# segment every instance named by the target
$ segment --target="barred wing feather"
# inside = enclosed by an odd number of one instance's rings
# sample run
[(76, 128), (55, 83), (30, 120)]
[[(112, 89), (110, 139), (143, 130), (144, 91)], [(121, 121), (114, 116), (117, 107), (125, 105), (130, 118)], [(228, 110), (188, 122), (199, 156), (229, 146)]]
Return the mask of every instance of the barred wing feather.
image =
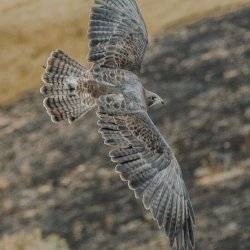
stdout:
[(171, 246), (175, 243), (178, 249), (193, 249), (194, 245), (194, 235), (193, 231), (194, 219), (194, 215), (191, 203), (182, 176), (181, 170), (177, 161), (170, 148), (145, 111), (131, 111), (127, 110), (126, 104), (122, 95), (107, 95), (99, 98), (98, 105), (98, 124), (105, 143), (115, 147), (109, 154), (113, 162), (117, 163), (116, 171), (120, 173), (122, 180), (127, 181), (130, 189), (134, 190), (136, 197), (142, 199), (145, 208), (150, 210), (157, 221), (160, 228), (164, 230), (169, 237)]
[(104, 67), (113, 68), (119, 68), (132, 71), (136, 73), (139, 73), (145, 50), (148, 43), (148, 36), (144, 21), (135, 0), (95, 0), (95, 5), (92, 9), (90, 17), (90, 26), (89, 30), (90, 46), (89, 61), (99, 64)]

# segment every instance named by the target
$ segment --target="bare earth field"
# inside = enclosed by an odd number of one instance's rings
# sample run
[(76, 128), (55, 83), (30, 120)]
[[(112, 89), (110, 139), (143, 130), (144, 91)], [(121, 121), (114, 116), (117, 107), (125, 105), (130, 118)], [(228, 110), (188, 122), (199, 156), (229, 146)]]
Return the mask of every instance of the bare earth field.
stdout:
[[(14, 100), (22, 94), (32, 89), (37, 89), (40, 83), (40, 76), (47, 57), (51, 50), (58, 48), (64, 49), (64, 50), (80, 60), (86, 62), (87, 48), (87, 28), (90, 5), (94, 2), (91, 0), (6, 0), (1, 0), (0, 5), (0, 42), (1, 46), (0, 57), (0, 106), (7, 104)], [(178, 26), (193, 22), (205, 16), (211, 16), (221, 14), (241, 7), (250, 4), (250, 0), (204, 0), (200, 1), (194, 0), (141, 0), (140, 2), (151, 36), (163, 34), (165, 30), (173, 29)]]
[[(250, 250), (250, 127), (250, 8), (244, 8), (224, 16), (209, 18), (178, 29), (174, 32), (159, 37), (152, 45), (147, 53), (143, 73), (143, 80), (148, 88), (167, 98), (168, 105), (151, 114), (163, 133), (174, 148), (183, 170), (183, 174), (189, 190), (196, 214), (197, 223), (196, 228), (197, 250)], [(2, 107), (0, 113), (0, 237), (0, 250), (54, 250), (58, 249), (89, 250), (159, 250), (168, 249), (168, 240), (157, 228), (150, 215), (145, 212), (140, 202), (135, 199), (133, 194), (114, 171), (107, 155), (107, 150), (97, 133), (96, 118), (94, 112), (71, 126), (64, 124), (56, 125), (51, 123), (42, 106), (42, 99), (37, 90), (24, 95), (19, 101)], [(24, 25), (19, 34), (11, 27), (1, 39), (10, 39), (4, 45), (12, 46), (10, 51), (8, 65), (16, 65), (12, 68), (5, 65), (4, 74), (13, 70), (5, 93), (9, 93), (10, 87), (17, 88), (16, 79), (22, 84), (19, 91), (39, 85), (38, 76), (41, 70), (38, 66), (44, 61), (48, 51), (54, 47), (62, 47), (79, 58), (84, 47), (82, 40), (82, 25), (74, 25), (83, 23), (85, 9), (78, 8), (81, 1), (40, 1), (35, 1), (41, 11), (39, 15), (34, 15), (36, 9), (34, 1), (21, 1), (16, 7), (5, 0), (6, 6), (6, 13), (17, 12), (16, 23), (29, 23), (29, 12), (32, 19), (32, 33), (29, 25)], [(62, 6), (55, 8), (61, 2), (68, 3), (68, 11), (76, 15), (71, 19)], [(147, 1), (143, 4), (145, 12), (149, 13), (152, 2)], [(54, 10), (62, 22), (53, 19), (47, 20)], [(174, 1), (168, 1), (171, 5), (174, 12)], [(190, 3), (196, 2), (196, 7), (201, 6), (195, 1), (184, 1)], [(33, 83), (24, 81), (33, 78)], [(22, 7), (27, 11), (24, 16)], [(49, 3), (51, 8), (44, 7)]]

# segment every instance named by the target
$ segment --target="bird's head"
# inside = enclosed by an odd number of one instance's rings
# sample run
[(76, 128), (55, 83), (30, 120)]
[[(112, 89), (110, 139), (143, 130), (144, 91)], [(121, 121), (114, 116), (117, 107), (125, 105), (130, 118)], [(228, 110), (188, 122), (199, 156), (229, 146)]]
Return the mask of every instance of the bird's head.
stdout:
[(166, 101), (165, 101), (158, 95), (152, 92), (151, 91), (145, 90), (145, 94), (146, 104), (149, 109), (156, 106), (161, 106), (166, 104)]

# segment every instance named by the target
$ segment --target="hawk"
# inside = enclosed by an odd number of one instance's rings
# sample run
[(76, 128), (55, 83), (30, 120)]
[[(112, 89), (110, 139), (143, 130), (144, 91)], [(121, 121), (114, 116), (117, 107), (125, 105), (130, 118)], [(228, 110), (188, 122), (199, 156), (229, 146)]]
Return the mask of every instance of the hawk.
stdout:
[(104, 139), (104, 143), (112, 147), (109, 154), (112, 161), (116, 163), (115, 170), (119, 173), (122, 180), (127, 182), (130, 189), (134, 191), (135, 197), (141, 199), (146, 209), (150, 210), (159, 227), (169, 236), (171, 248), (174, 244), (179, 250), (194, 249), (194, 214), (189, 196), (182, 176), (182, 172), (173, 152), (168, 144), (148, 115), (148, 110), (154, 106), (164, 103), (163, 99), (156, 94), (144, 88), (139, 77), (141, 66), (148, 41), (147, 30), (136, 0), (96, 0), (90, 15), (89, 35), (90, 43), (89, 61), (92, 62), (91, 67), (87, 68), (80, 64), (60, 50), (53, 51), (47, 61), (45, 72), (42, 78), (43, 84), (41, 92), (44, 97), (44, 105), (53, 122), (69, 121), (71, 123), (84, 115), (91, 110), (97, 109), (99, 131)]

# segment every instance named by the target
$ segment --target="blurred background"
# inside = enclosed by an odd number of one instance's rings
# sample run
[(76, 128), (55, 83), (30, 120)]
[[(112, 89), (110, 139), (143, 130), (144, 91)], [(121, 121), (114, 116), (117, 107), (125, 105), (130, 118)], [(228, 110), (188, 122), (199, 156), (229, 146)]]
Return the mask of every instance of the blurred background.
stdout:
[[(64, 124), (52, 124), (42, 105), (42, 98), (39, 93), (41, 75), (49, 53), (56, 48), (60, 48), (81, 62), (87, 64), (88, 41), (87, 36), (89, 10), (94, 1), (82, 0), (0, 0), (0, 7), (0, 146), (0, 250), (63, 249), (168, 249), (168, 240), (157, 228), (149, 213), (145, 212), (141, 204), (114, 171), (107, 155), (108, 151), (97, 132), (95, 113), (88, 115), (71, 126)], [(250, 103), (250, 0), (244, 0), (156, 0), (139, 0), (149, 32), (151, 42), (145, 58), (142, 76), (143, 81), (148, 88), (166, 98), (169, 104), (150, 115), (159, 126), (162, 132), (174, 149), (181, 165), (194, 207), (197, 219), (196, 231), (197, 249), (208, 250), (250, 250)]]

